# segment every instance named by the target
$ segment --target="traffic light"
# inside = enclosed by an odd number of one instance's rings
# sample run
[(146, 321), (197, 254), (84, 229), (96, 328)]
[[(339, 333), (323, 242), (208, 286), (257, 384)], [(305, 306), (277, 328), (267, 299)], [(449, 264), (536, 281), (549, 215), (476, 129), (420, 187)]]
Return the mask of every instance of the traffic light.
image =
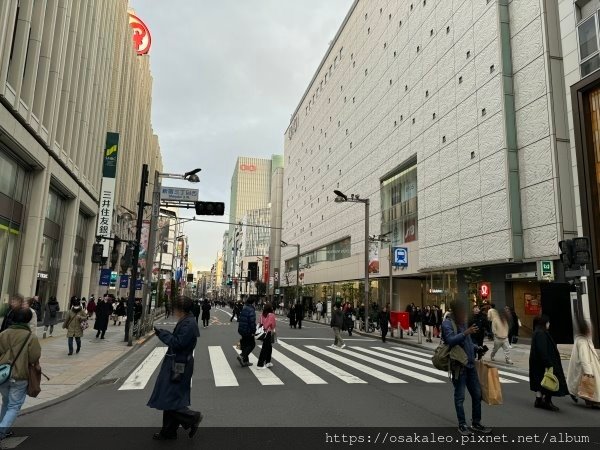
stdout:
[(195, 204), (196, 215), (204, 215), (223, 216), (225, 211), (225, 207), (224, 203), (220, 202), (209, 202), (197, 201)]
[(114, 270), (118, 261), (119, 254), (121, 241), (116, 235), (114, 239), (114, 244), (111, 252), (110, 259), (110, 270)]
[(133, 252), (131, 246), (132, 245), (127, 245), (125, 251), (124, 255), (121, 258), (120, 264), (121, 272), (122, 274), (126, 273), (128, 269), (132, 266), (133, 260)]
[(92, 263), (102, 263), (103, 259), (103, 252), (104, 248), (103, 244), (93, 244), (92, 253)]
[(573, 240), (564, 240), (559, 242), (559, 247), (561, 252), (560, 259), (564, 266), (568, 268), (571, 267), (574, 262), (573, 259)]
[(559, 242), (559, 247), (561, 251), (561, 256), (560, 254), (561, 261), (567, 268), (580, 267), (589, 264), (591, 260), (590, 242), (588, 237), (580, 237), (570, 240), (564, 240)]

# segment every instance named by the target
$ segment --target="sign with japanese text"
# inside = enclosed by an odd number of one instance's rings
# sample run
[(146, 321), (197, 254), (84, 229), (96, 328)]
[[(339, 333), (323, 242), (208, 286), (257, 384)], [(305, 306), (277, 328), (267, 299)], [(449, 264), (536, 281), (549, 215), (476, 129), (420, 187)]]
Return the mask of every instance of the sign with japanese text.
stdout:
[(379, 273), (379, 242), (371, 242), (369, 246), (369, 262), (368, 269), (369, 273), (373, 273), (375, 274)]
[(144, 270), (146, 266), (146, 259), (148, 250), (148, 246), (150, 227), (150, 220), (144, 220), (142, 224), (141, 237), (139, 255), (139, 264)]
[(270, 260), (268, 256), (263, 257), (263, 267), (262, 271), (265, 284), (269, 282), (270, 266)]
[(178, 188), (174, 187), (165, 187), (161, 187), (161, 200), (166, 201), (197, 201), (199, 194), (199, 189)]
[[(100, 196), (97, 224), (97, 230), (96, 235), (109, 238), (111, 237), (115, 190), (116, 182), (116, 175), (118, 156), (119, 133), (107, 133), (106, 146), (104, 151), (103, 166), (103, 175)], [(103, 257), (109, 257), (109, 242), (103, 239), (99, 242), (103, 244)]]

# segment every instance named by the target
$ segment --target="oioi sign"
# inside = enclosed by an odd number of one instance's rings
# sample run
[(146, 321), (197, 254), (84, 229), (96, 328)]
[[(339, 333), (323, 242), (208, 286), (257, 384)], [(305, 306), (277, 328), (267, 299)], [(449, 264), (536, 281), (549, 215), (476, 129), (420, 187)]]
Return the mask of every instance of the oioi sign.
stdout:
[(133, 37), (134, 47), (138, 55), (147, 55), (150, 49), (152, 40), (150, 32), (148, 28), (142, 20), (138, 17), (132, 13), (128, 13), (129, 19), (129, 23), (133, 31)]

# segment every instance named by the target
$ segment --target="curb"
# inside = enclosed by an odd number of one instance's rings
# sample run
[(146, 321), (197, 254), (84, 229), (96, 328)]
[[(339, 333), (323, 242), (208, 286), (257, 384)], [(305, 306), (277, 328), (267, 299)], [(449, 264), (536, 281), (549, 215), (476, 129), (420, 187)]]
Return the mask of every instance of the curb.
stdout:
[(141, 348), (141, 346), (151, 338), (155, 334), (152, 332), (134, 342), (134, 344), (129, 350), (92, 377), (87, 381), (72, 391), (54, 399), (39, 405), (33, 406), (22, 411), (18, 415), (18, 417), (28, 415), (56, 405), (77, 396), (92, 387), (108, 373), (134, 352)]

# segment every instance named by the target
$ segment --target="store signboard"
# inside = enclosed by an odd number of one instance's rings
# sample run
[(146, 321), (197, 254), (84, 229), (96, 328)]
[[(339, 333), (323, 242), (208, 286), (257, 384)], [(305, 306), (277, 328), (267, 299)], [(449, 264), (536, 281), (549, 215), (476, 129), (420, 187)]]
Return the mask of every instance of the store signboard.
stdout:
[[(103, 175), (101, 187), (96, 236), (111, 238), (115, 191), (116, 185), (116, 176), (118, 156), (119, 133), (107, 133), (106, 146), (104, 150), (103, 167)], [(109, 257), (109, 242), (102, 238), (98, 243), (103, 244), (103, 257)]]

